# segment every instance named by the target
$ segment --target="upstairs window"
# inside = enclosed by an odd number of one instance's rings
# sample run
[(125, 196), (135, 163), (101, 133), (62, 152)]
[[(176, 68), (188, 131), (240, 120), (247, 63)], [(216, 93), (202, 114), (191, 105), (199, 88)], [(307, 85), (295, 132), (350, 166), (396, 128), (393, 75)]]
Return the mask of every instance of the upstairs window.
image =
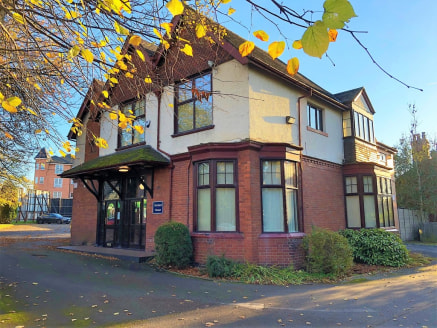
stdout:
[(39, 179), (39, 183), (42, 184), (44, 184), (44, 177), (40, 177)]
[(62, 178), (55, 178), (54, 181), (54, 187), (60, 187), (58, 188), (62, 187)]
[[(126, 117), (131, 119), (131, 125), (124, 126), (120, 126), (120, 130), (119, 147), (124, 147), (145, 142), (145, 132), (144, 134), (145, 126), (145, 101), (146, 100), (142, 99), (137, 101), (122, 105), (120, 109), (121, 113)], [(122, 121), (120, 120), (120, 125), (122, 125)]]
[(321, 131), (324, 131), (323, 126), (323, 110), (312, 105), (308, 104), (307, 108), (307, 112), (308, 126), (313, 129)]
[(368, 142), (374, 143), (374, 132), (373, 121), (369, 118), (357, 112), (354, 112), (354, 128), (355, 136), (360, 138)]
[(187, 82), (180, 83), (175, 88), (175, 125), (174, 129), (176, 134), (184, 133), (212, 126), (213, 122), (212, 115), (212, 99), (211, 72), (191, 79)]
[(52, 193), (52, 198), (59, 199), (63, 198), (62, 197), (62, 192), (61, 192), (56, 191)]
[(45, 170), (45, 165), (46, 164), (42, 163), (40, 165), (40, 170)]
[(55, 169), (55, 174), (59, 174), (63, 173), (64, 169), (64, 168), (63, 164), (56, 164)]

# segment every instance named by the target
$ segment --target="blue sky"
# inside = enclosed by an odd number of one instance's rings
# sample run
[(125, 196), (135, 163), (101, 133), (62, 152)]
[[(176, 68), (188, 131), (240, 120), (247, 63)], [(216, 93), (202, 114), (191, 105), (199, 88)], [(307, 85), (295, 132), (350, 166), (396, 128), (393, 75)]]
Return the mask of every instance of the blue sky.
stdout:
[[(336, 42), (330, 44), (328, 51), (329, 58), (313, 58), (291, 48), (291, 42), (301, 37), (304, 30), (287, 25), (279, 26), (282, 32), (290, 41), (290, 48), (279, 58), (285, 62), (290, 58), (296, 56), (300, 59), (300, 72), (329, 91), (335, 93), (364, 86), (375, 110), (375, 135), (378, 140), (390, 146), (395, 146), (403, 134), (409, 134), (412, 117), (408, 109), (408, 104), (416, 104), (419, 132), (425, 131), (430, 139), (437, 139), (437, 1), (423, 0), (350, 0), (358, 17), (352, 18), (347, 28), (356, 31), (367, 31), (357, 35), (378, 63), (392, 75), (409, 85), (423, 89), (423, 92), (402, 85), (379, 70), (365, 52), (348, 33), (340, 31)], [(261, 28), (270, 34), (270, 41), (283, 40), (284, 36), (280, 35), (274, 25), (261, 19), (252, 12), (244, 1), (234, 0), (229, 5), (238, 10), (231, 16), (248, 28), (232, 23), (220, 22), (243, 37), (255, 42), (257, 46), (264, 48), (271, 42), (264, 43), (254, 38), (250, 33)], [(323, 0), (282, 1), (301, 13), (304, 9), (323, 10)], [(322, 12), (314, 14), (315, 19)], [(270, 1), (257, 1), (264, 4)]]

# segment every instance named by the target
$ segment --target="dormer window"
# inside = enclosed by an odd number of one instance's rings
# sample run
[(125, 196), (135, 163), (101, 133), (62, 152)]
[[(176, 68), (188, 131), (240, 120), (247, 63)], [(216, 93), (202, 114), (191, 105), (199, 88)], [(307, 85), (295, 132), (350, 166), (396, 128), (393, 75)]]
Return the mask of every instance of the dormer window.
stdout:
[(355, 136), (368, 142), (373, 143), (375, 142), (374, 137), (374, 130), (373, 123), (372, 119), (358, 112), (354, 112), (354, 132)]
[(189, 81), (178, 84), (175, 88), (175, 134), (179, 134), (201, 129), (212, 126), (213, 122), (212, 117), (212, 100), (211, 73), (207, 73), (193, 78)]

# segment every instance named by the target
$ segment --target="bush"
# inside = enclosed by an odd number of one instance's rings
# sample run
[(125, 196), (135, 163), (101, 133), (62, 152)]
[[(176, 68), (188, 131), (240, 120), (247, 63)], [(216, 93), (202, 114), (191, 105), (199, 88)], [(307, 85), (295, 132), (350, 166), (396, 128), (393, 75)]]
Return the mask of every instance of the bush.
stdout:
[(340, 231), (341, 234), (347, 238), (353, 250), (354, 260), (357, 262), (375, 265), (379, 265), (397, 267), (404, 266), (409, 260), (408, 250), (401, 240), (396, 234), (380, 229), (366, 229), (354, 230), (348, 229)]
[(311, 233), (304, 237), (303, 242), (303, 246), (306, 252), (306, 264), (308, 272), (313, 273), (333, 274), (337, 276), (347, 273), (353, 265), (353, 255), (352, 250), (346, 238), (335, 232), (319, 228), (313, 228)]
[(210, 277), (230, 277), (235, 275), (235, 271), (237, 263), (230, 259), (225, 258), (223, 254), (223, 256), (208, 256), (206, 266), (207, 272)]
[(4, 206), (0, 206), (0, 224), (10, 224), (15, 217), (16, 215), (16, 208), (14, 208), (9, 205), (2, 205)]
[(187, 227), (181, 223), (175, 222), (167, 222), (158, 228), (155, 235), (155, 242), (156, 254), (155, 258), (158, 265), (165, 266), (174, 266), (178, 268), (185, 268), (192, 262), (193, 250), (192, 243), (189, 231)]

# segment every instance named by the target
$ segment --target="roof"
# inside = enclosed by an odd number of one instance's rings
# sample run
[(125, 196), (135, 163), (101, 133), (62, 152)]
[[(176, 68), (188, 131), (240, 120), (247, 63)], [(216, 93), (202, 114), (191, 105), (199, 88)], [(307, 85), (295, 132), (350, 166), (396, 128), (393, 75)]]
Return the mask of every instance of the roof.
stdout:
[(44, 148), (41, 148), (37, 155), (36, 154), (35, 159), (44, 159), (48, 160), (49, 163), (62, 164), (71, 164), (73, 163), (73, 159), (70, 154), (69, 154), (64, 157), (56, 156), (51, 156), (48, 151)]
[(67, 178), (87, 177), (92, 176), (101, 171), (110, 171), (117, 170), (119, 166), (125, 165), (130, 166), (160, 166), (169, 164), (169, 160), (163, 155), (149, 145), (139, 147), (135, 147), (120, 151), (109, 155), (98, 157), (92, 160), (88, 161), (69, 170), (63, 172), (60, 176)]

